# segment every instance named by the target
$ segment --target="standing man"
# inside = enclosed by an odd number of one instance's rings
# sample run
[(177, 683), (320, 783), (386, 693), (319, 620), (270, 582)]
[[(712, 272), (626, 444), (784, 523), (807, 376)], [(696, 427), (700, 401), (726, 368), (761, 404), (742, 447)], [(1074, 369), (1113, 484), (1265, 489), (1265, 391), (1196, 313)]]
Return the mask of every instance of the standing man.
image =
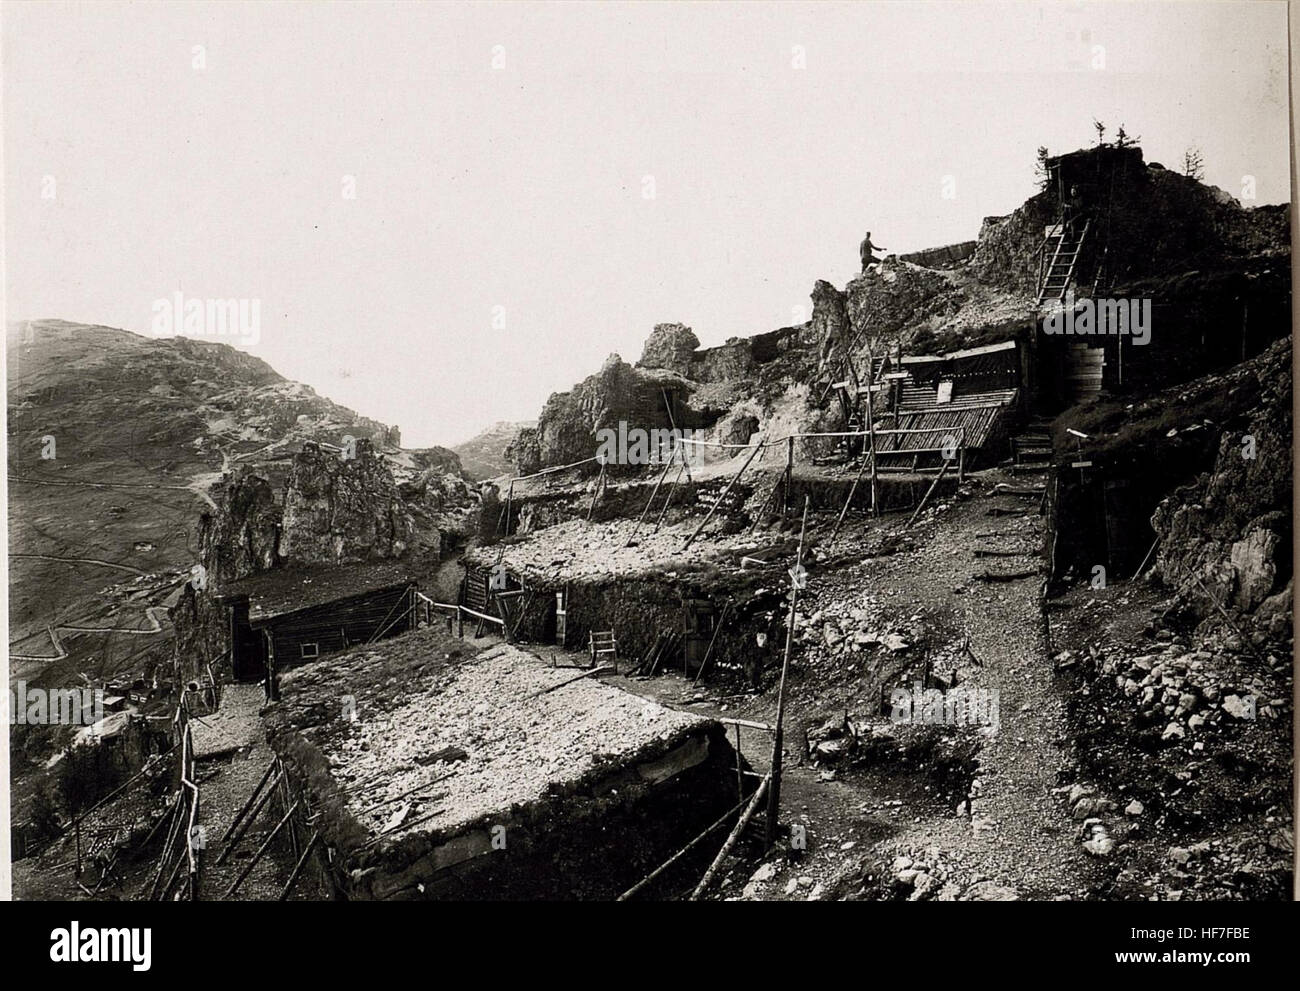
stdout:
[(761, 687), (762, 674), (768, 663), (770, 652), (767, 644), (768, 638), (766, 633), (760, 632), (756, 635), (757, 648), (748, 655), (745, 661), (745, 672), (747, 680), (752, 688), (757, 689)]
[(871, 232), (867, 232), (860, 246), (860, 255), (863, 272), (865, 272), (870, 264), (877, 263), (881, 260), (875, 257), (873, 253), (875, 251), (885, 252), (887, 249), (874, 245), (871, 240)]

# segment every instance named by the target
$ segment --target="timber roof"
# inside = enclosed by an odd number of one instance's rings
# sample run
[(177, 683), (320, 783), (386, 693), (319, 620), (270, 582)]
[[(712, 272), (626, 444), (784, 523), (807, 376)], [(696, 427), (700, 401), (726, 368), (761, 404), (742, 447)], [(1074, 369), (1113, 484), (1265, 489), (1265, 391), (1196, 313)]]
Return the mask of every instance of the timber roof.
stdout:
[(360, 595), (400, 587), (415, 580), (411, 566), (405, 562), (369, 563), (303, 566), (271, 569), (223, 584), (214, 591), (214, 597), (221, 601), (231, 602), (246, 598), (249, 603), (249, 621), (255, 623)]

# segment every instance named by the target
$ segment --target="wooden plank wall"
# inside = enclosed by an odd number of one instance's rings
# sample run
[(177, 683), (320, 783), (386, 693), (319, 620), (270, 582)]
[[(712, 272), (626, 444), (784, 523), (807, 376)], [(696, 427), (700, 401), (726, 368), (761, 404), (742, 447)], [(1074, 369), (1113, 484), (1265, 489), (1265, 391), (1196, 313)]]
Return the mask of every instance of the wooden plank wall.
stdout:
[(400, 618), (409, 606), (410, 586), (373, 591), (262, 622), (259, 626), (270, 631), (277, 667), (281, 670), (311, 659), (302, 658), (301, 646), (307, 643), (317, 643), (321, 656), (365, 643), (383, 626), (393, 622), (384, 637), (406, 632), (410, 627), (410, 623)]

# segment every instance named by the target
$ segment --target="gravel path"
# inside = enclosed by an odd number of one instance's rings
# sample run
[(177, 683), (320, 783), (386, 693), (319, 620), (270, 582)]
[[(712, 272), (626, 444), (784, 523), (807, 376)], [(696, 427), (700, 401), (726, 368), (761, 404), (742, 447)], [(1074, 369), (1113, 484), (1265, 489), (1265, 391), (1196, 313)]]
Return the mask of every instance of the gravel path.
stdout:
[[(986, 495), (998, 481), (1026, 489), (1040, 480), (990, 474), (972, 484), (976, 495), (927, 513), (909, 532), (903, 549), (829, 572), (811, 572), (808, 587), (823, 589), (817, 606), (803, 606), (800, 615), (826, 604), (826, 597), (869, 597), (871, 624), (887, 614), (902, 617), (949, 616), (982, 666), (970, 668), (964, 683), (999, 692), (999, 729), (974, 729), (983, 739), (972, 816), (953, 814), (923, 770), (897, 761), (832, 775), (804, 760), (801, 727), (833, 710), (863, 713), (868, 703), (859, 674), (835, 675), (821, 661), (802, 657), (788, 697), (782, 819), (807, 829), (808, 845), (803, 856), (779, 856), (763, 867), (742, 897), (815, 899), (835, 882), (859, 877), (900, 854), (944, 864), (944, 874), (963, 892), (976, 883), (1025, 898), (1080, 897), (1100, 870), (1082, 850), (1064, 802), (1052, 793), (1070, 756), (1062, 684), (1054, 674), (1043, 637), (1040, 601), (1041, 574), (995, 583), (975, 579), (980, 573), (1015, 574), (1039, 568), (1043, 534), (1037, 499), (1005, 493)], [(692, 710), (771, 721), (775, 717), (776, 690), (770, 681), (762, 695), (742, 701), (717, 699)], [(867, 534), (902, 528), (903, 517), (891, 516), (879, 521), (850, 523), (835, 550), (868, 545)], [(679, 706), (694, 694), (684, 682), (662, 677), (628, 687)], [(755, 865), (735, 864), (723, 897), (737, 897)], [(745, 740), (745, 756), (761, 771), (768, 765), (765, 740)], [(975, 548), (1025, 552), (1014, 556), (975, 557)], [(1025, 516), (992, 515), (992, 509), (1027, 512)], [(826, 532), (830, 522), (818, 519), (815, 534)]]
[[(980, 497), (955, 507), (937, 524), (927, 524), (929, 540), (916, 552), (876, 561), (886, 601), (917, 609), (959, 603), (973, 654), (984, 663), (976, 683), (1000, 692), (1000, 728), (988, 737), (979, 755), (981, 794), (974, 802), (973, 818), (921, 819), (896, 836), (897, 846), (938, 847), (972, 871), (1033, 897), (1075, 892), (1090, 866), (1075, 839), (1076, 826), (1051, 790), (1058, 786), (1057, 772), (1069, 759), (1064, 704), (1041, 631), (1040, 576), (990, 584), (972, 579), (979, 572), (1014, 573), (1037, 565), (1037, 557), (986, 559), (973, 556), (975, 547), (1034, 547), (1040, 540), (1041, 517), (990, 517), (989, 509), (1037, 508), (1034, 500), (1008, 495), (989, 497)], [(1017, 538), (976, 538), (977, 532), (1015, 531)]]
[[(193, 724), (200, 789), (200, 821), (207, 844), (200, 890), (203, 900), (225, 900), (224, 892), (240, 873), (284, 814), (284, 807), (278, 794), (267, 802), (231, 857), (222, 865), (216, 863), (225, 846), (219, 842), (273, 759), (273, 754), (263, 738), (259, 712), (265, 695), (261, 686), (233, 684), (224, 687), (219, 711)], [(240, 886), (231, 900), (270, 900), (277, 899), (294, 861), (284, 830), (267, 853)], [(307, 877), (295, 890), (295, 900), (311, 890), (312, 884)]]

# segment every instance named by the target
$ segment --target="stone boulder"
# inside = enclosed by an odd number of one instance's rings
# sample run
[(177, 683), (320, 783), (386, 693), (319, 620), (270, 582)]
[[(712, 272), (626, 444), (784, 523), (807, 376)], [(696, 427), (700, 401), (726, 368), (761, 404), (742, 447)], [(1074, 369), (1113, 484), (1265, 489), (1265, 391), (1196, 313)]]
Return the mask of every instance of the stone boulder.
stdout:
[(701, 344), (691, 328), (679, 323), (658, 323), (644, 345), (641, 357), (637, 363), (638, 367), (667, 369), (689, 377), (694, 356)]
[[(667, 385), (680, 385), (681, 379), (671, 373), (658, 373), (628, 365), (616, 354), (610, 354), (600, 372), (580, 382), (569, 392), (552, 394), (542, 411), (536, 429), (537, 461), (541, 468), (579, 461), (594, 456), (599, 443), (597, 432), (607, 428), (617, 432), (622, 421), (630, 428), (663, 429), (670, 427), (662, 390)], [(518, 460), (521, 455), (530, 455), (531, 441), (520, 443), (519, 438), (513, 446)]]

